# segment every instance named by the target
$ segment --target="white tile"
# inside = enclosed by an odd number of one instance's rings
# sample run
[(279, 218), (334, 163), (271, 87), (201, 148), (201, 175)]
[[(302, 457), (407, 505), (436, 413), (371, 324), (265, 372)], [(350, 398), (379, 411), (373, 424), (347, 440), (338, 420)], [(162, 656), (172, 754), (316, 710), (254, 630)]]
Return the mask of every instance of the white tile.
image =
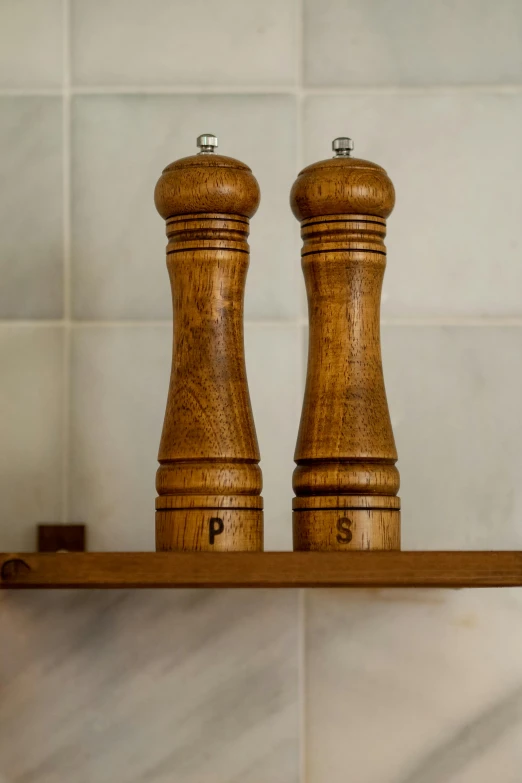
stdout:
[(522, 728), (522, 590), (396, 591), (308, 590), (307, 594), (306, 701), (306, 738), (307, 782), (312, 783), (344, 783), (348, 780), (369, 783), (388, 781), (409, 783), (511, 783), (518, 781), (522, 762), (520, 735)]
[(2, 369), (0, 381), (0, 504), (0, 551), (36, 551), (36, 523), (61, 521), (63, 376), (62, 369), (63, 346), (61, 327), (1, 325), (0, 330), (0, 365)]
[(168, 0), (72, 0), (73, 76), (78, 84), (197, 85), (229, 84), (234, 85), (285, 85), (295, 82), (297, 67), (296, 41), (297, 31), (296, 4), (291, 0), (223, 0), (218, 7), (209, 0), (193, 3)]
[(400, 327), (385, 328), (383, 343), (384, 371), (393, 427), (398, 447), (401, 488), (404, 549), (522, 549), (522, 419), (521, 410), (522, 388), (522, 327)]
[(307, 83), (311, 85), (403, 85), (520, 83), (522, 75), (522, 5), (516, 0), (498, 0), (494, 4), (483, 0), (456, 0), (442, 3), (429, 0), (393, 0), (305, 0), (305, 71)]
[(328, 158), (332, 137), (346, 134), (355, 139), (355, 156), (372, 160), (386, 168), (396, 188), (396, 206), (388, 221), (388, 266), (384, 282), (383, 311), (386, 316), (522, 316), (522, 246), (518, 219), (522, 211), (522, 192), (518, 174), (522, 169), (522, 147), (519, 142), (519, 130), (522, 124), (522, 96), (518, 94), (497, 94), (482, 92), (461, 94), (420, 94), (321, 96), (309, 98), (306, 109), (306, 162)]
[(2, 651), (0, 661), (0, 780), (12, 783), (115, 783), (173, 783), (298, 783), (297, 599), (296, 591), (143, 591), (34, 591), (0, 596)]
[(288, 196), (296, 171), (295, 131), (296, 111), (294, 100), (286, 95), (229, 96), (111, 96), (82, 96), (74, 101), (73, 147), (73, 303), (75, 316), (82, 319), (154, 319), (171, 317), (170, 289), (165, 264), (165, 224), (156, 212), (153, 201), (154, 186), (164, 167), (173, 160), (197, 152), (195, 141), (199, 132), (211, 130), (219, 136), (221, 153), (241, 159), (251, 167), (260, 184), (261, 206), (251, 222), (251, 262), (246, 291), (246, 317), (252, 319), (282, 319), (294, 317), (299, 312), (297, 225), (288, 208)]
[(263, 492), (265, 512), (265, 550), (292, 550), (292, 475), (295, 465), (293, 460), (303, 393), (302, 328), (295, 326), (266, 326), (253, 324), (246, 327), (246, 355), (248, 380), (261, 456), (261, 466), (263, 473)]
[(0, 211), (0, 318), (61, 318), (63, 295), (62, 272), (63, 261), (62, 241), (62, 140), (61, 99), (52, 97), (0, 97)]
[(94, 327), (75, 327), (73, 331), (71, 385), (71, 460), (70, 507), (71, 521), (84, 521), (88, 526), (88, 547), (94, 551), (110, 551), (155, 550), (155, 479), (158, 449), (165, 410), (170, 372), (172, 335), (170, 327), (154, 326), (132, 327)]
[[(154, 510), (157, 455), (165, 410), (171, 359), (171, 328), (145, 325), (136, 327), (77, 327), (73, 330), (70, 520), (88, 523), (89, 550), (154, 550)], [(246, 330), (246, 351), (248, 380), (262, 460), (265, 509), (265, 546), (266, 550), (291, 549), (291, 481), (297, 425), (302, 393), (300, 343), (298, 327), (249, 325)]]
[(3, 0), (0, 4), (0, 88), (60, 87), (62, 82), (62, 0)]

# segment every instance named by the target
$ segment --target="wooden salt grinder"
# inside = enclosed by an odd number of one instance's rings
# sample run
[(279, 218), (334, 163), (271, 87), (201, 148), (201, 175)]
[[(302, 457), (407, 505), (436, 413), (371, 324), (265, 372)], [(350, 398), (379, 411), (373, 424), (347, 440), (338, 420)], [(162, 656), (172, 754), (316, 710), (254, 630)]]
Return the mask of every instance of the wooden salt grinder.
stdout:
[(302, 260), (308, 299), (310, 330), (306, 388), (295, 454), (293, 517), (294, 550), (400, 549), (400, 525), (399, 474), (395, 464), (397, 456), (384, 387), (380, 342), (380, 296), (386, 261), (385, 245), (386, 219), (393, 209), (395, 196), (393, 185), (383, 168), (370, 162), (349, 157), (354, 143), (346, 137), (333, 141), (334, 158), (308, 166), (298, 176), (291, 193), (292, 210), (301, 223), (303, 241)]
[(262, 475), (258, 463), (260, 458), (248, 390), (244, 357), (243, 314), (244, 289), (249, 261), (249, 218), (256, 212), (260, 197), (258, 184), (250, 169), (242, 162), (213, 153), (218, 140), (212, 134), (198, 137), (200, 153), (174, 162), (163, 171), (155, 189), (155, 205), (167, 224), (167, 265), (171, 282), (174, 316), (173, 358), (166, 412), (158, 457), (156, 515), (156, 550), (193, 551), (251, 551), (263, 549)]

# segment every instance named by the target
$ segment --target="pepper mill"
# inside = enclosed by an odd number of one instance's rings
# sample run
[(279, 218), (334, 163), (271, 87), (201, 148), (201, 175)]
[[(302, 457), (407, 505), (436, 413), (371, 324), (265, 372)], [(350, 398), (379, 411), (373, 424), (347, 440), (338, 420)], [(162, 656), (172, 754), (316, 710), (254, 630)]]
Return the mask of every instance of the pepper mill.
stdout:
[(156, 549), (166, 551), (254, 551), (263, 549), (262, 477), (259, 462), (260, 457), (252, 413), (245, 368), (243, 314), (244, 291), (249, 260), (249, 219), (256, 212), (260, 198), (259, 186), (249, 167), (235, 159), (215, 154), (218, 139), (210, 133), (198, 137), (199, 154), (178, 160), (165, 168), (155, 188), (155, 207), (166, 221), (167, 245), (167, 265), (171, 284), (174, 316), (172, 366), (166, 411), (158, 456), (156, 515)]
[(400, 550), (400, 525), (399, 474), (395, 465), (397, 455), (387, 403), (382, 369), (380, 339), (380, 296), (386, 261), (385, 245), (386, 219), (393, 209), (395, 198), (393, 185), (383, 168), (373, 163), (351, 157), (353, 141), (344, 137), (333, 140), (334, 157), (309, 166), (300, 173), (291, 191), (291, 210), (301, 222), (302, 264), (307, 290), (310, 329), (306, 386), (295, 455), (293, 515), (294, 550)]

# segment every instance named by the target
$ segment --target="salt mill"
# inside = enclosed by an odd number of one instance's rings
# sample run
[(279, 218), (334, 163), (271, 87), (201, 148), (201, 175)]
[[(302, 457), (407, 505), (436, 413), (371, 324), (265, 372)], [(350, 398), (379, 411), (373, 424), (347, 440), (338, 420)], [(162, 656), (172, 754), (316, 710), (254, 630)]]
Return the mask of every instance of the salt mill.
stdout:
[(351, 157), (353, 141), (343, 137), (333, 141), (334, 157), (309, 166), (300, 173), (291, 191), (291, 208), (301, 224), (303, 242), (302, 261), (308, 300), (310, 330), (306, 386), (295, 455), (293, 517), (294, 550), (323, 550), (400, 549), (400, 525), (399, 474), (395, 464), (397, 456), (385, 392), (380, 348), (380, 296), (386, 261), (385, 235), (387, 218), (393, 209), (395, 197), (393, 185), (383, 168), (371, 162)]
[(165, 168), (156, 186), (155, 201), (158, 212), (166, 220), (167, 246), (167, 265), (171, 284), (174, 316), (174, 332), (171, 376), (165, 417), (158, 456), (156, 516), (156, 546), (157, 550), (198, 551), (253, 551), (263, 549), (262, 475), (258, 462), (260, 458), (248, 390), (244, 356), (243, 315), (244, 292), (249, 259), (249, 219), (256, 212), (260, 197), (258, 184), (249, 167), (234, 159), (216, 154), (217, 140), (211, 133), (198, 137), (199, 153), (174, 162)]

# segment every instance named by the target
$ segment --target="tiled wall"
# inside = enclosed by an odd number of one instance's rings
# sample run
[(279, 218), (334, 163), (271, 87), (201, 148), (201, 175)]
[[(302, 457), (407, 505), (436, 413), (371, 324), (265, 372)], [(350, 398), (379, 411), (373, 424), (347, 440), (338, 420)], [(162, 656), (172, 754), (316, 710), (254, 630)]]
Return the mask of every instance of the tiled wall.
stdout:
[[(0, 10), (0, 550), (32, 550), (36, 521), (86, 521), (91, 550), (152, 550), (155, 465), (170, 366), (170, 292), (164, 262), (164, 226), (152, 203), (153, 186), (165, 163), (194, 151), (197, 133), (215, 131), (222, 151), (250, 164), (261, 185), (262, 205), (252, 224), (252, 255), (247, 287), (246, 360), (264, 472), (267, 549), (289, 549), (292, 457), (303, 388), (307, 320), (296, 223), (288, 207), (289, 188), (300, 166), (329, 155), (333, 136), (352, 135), (357, 154), (384, 165), (397, 187), (397, 206), (388, 223), (389, 258), (383, 296), (383, 345), (385, 376), (400, 459), (404, 548), (522, 548), (522, 143), (522, 4), (516, 0), (415, 0), (198, 0), (1, 0)], [(0, 595), (0, 783), (491, 783), (519, 783), (522, 779), (522, 591), (399, 591), (30, 593)]]

